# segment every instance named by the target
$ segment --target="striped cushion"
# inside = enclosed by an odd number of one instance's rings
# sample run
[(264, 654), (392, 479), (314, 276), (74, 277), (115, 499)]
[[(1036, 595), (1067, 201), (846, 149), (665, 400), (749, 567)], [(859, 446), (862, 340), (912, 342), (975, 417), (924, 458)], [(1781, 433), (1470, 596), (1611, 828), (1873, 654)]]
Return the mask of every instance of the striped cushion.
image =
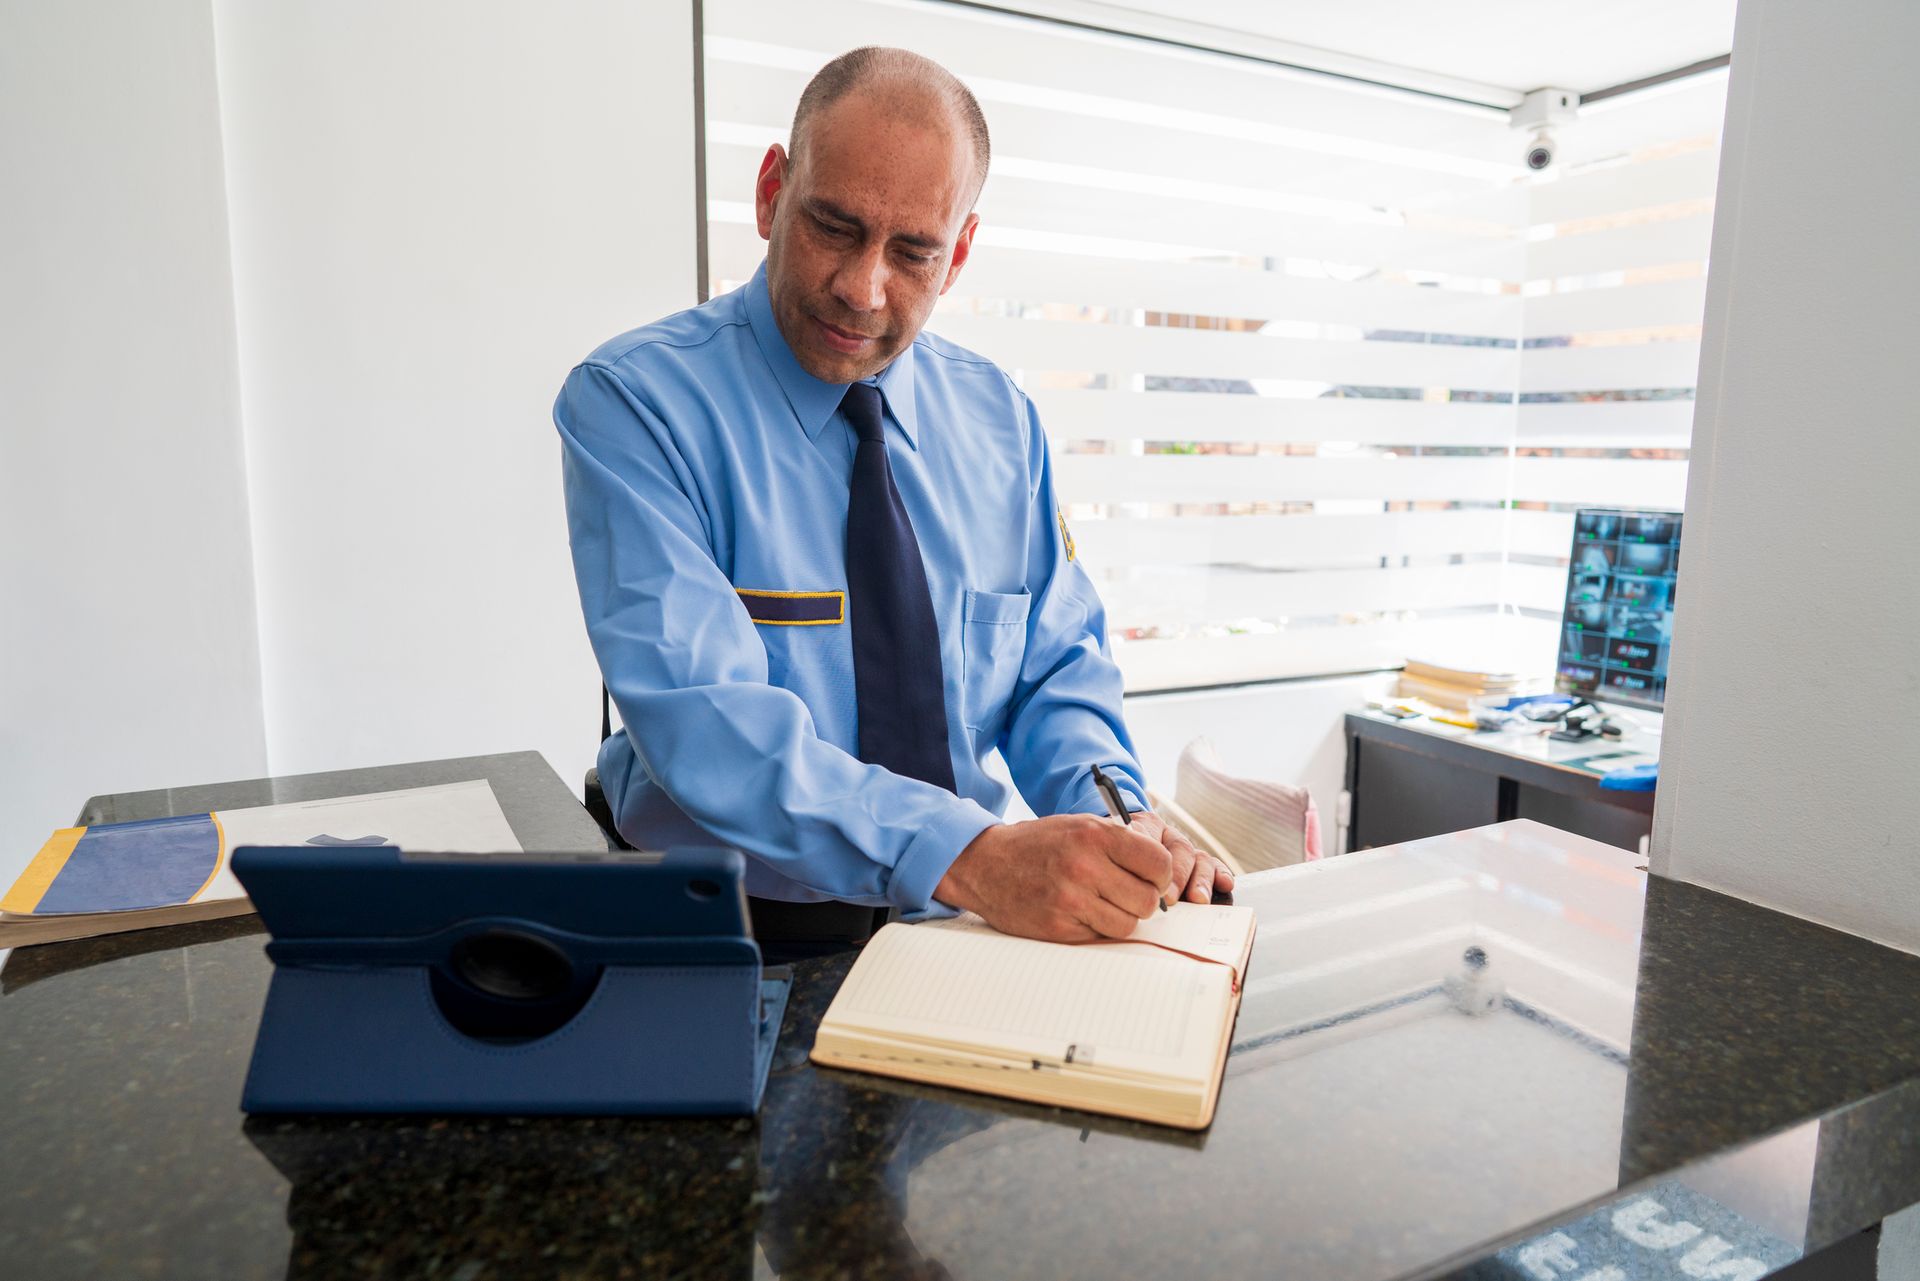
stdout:
[(1176, 801), (1217, 837), (1243, 866), (1251, 871), (1321, 858), (1319, 819), (1311, 794), (1305, 787), (1233, 776), (1222, 770), (1211, 742), (1203, 737), (1187, 745), (1177, 765)]

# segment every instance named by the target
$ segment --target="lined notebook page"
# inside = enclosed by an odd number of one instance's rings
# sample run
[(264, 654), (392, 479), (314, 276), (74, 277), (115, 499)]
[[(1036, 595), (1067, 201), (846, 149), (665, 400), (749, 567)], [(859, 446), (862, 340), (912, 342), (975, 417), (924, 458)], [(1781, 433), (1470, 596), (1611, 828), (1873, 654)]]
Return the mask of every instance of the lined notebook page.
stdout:
[[(1255, 923), (1252, 907), (1241, 905), (1204, 905), (1180, 901), (1164, 912), (1157, 912), (1138, 922), (1127, 940), (1103, 940), (1074, 946), (1118, 947), (1124, 944), (1147, 944), (1226, 965), (1241, 974), (1251, 945)], [(914, 928), (933, 930), (958, 930), (1003, 937), (977, 915), (968, 911), (956, 917), (922, 923)], [(1152, 954), (1142, 947), (1127, 947), (1125, 951)]]
[(1064, 1059), (1070, 1045), (1078, 1062), (1112, 1063), (1116, 1057), (1211, 1061), (1214, 1040), (1203, 1029), (1219, 1029), (1228, 993), (1227, 970), (1169, 954), (1057, 945), (1010, 937), (988, 930), (892, 925), (883, 929), (870, 943), (831, 1006), (825, 1021)]
[(1126, 947), (1128, 951), (1139, 950), (1131, 944), (1149, 944), (1213, 961), (1232, 968), (1237, 975), (1242, 971), (1254, 929), (1253, 910), (1249, 906), (1209, 905), (1179, 902), (1163, 913), (1155, 913), (1139, 923), (1127, 940), (1112, 944), (1098, 944), (1107, 947)]

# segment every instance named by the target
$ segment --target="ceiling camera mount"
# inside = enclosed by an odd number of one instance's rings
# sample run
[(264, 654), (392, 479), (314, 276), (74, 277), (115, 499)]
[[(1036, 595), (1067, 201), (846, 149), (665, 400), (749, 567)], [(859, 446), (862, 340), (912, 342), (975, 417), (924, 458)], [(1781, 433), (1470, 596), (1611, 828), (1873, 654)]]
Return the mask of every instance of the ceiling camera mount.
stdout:
[(1552, 166), (1559, 157), (1559, 147), (1553, 133), (1553, 128), (1572, 124), (1578, 117), (1579, 95), (1570, 89), (1542, 88), (1526, 94), (1521, 103), (1509, 111), (1510, 128), (1531, 131), (1531, 137), (1523, 152), (1523, 161), (1529, 172), (1541, 172)]

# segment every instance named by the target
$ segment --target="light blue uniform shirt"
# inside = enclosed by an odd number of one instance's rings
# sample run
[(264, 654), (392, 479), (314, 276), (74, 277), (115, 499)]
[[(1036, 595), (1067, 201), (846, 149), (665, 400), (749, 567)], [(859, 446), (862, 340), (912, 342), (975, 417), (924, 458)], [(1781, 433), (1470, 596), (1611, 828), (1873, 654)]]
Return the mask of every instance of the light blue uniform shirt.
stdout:
[[(996, 748), (1035, 813), (1104, 812), (1088, 768), (1100, 763), (1143, 809), (1146, 787), (1121, 717), (1122, 680), (1106, 649), (1104, 610), (1058, 515), (1045, 439), (1032, 402), (991, 362), (924, 332), (879, 376), (891, 468), (920, 546), (940, 635), (948, 742), (958, 794), (859, 761), (854, 673), (847, 611), (844, 543), (855, 435), (838, 407), (846, 387), (814, 379), (796, 361), (773, 320), (763, 266), (746, 287), (607, 342), (570, 373), (556, 404), (572, 550), (588, 634), (625, 728), (602, 745), (598, 769), (620, 833), (636, 847), (724, 843), (748, 854), (748, 892), (794, 902), (832, 898), (922, 912), (954, 858), (1004, 811), (1009, 792), (985, 765)], [(799, 600), (822, 622), (754, 622), (746, 601)], [(819, 593), (789, 599), (737, 593)]]

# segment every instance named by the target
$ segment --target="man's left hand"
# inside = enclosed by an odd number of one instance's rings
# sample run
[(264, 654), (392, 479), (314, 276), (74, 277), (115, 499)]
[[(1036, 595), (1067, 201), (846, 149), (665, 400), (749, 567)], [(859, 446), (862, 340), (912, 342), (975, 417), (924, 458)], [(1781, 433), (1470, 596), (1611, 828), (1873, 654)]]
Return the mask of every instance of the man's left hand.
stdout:
[(1230, 892), (1234, 885), (1234, 874), (1222, 863), (1209, 854), (1198, 850), (1188, 838), (1150, 810), (1131, 815), (1132, 825), (1135, 830), (1160, 842), (1173, 858), (1173, 879), (1163, 896), (1163, 902), (1185, 901), (1203, 904), (1210, 903), (1214, 891)]

